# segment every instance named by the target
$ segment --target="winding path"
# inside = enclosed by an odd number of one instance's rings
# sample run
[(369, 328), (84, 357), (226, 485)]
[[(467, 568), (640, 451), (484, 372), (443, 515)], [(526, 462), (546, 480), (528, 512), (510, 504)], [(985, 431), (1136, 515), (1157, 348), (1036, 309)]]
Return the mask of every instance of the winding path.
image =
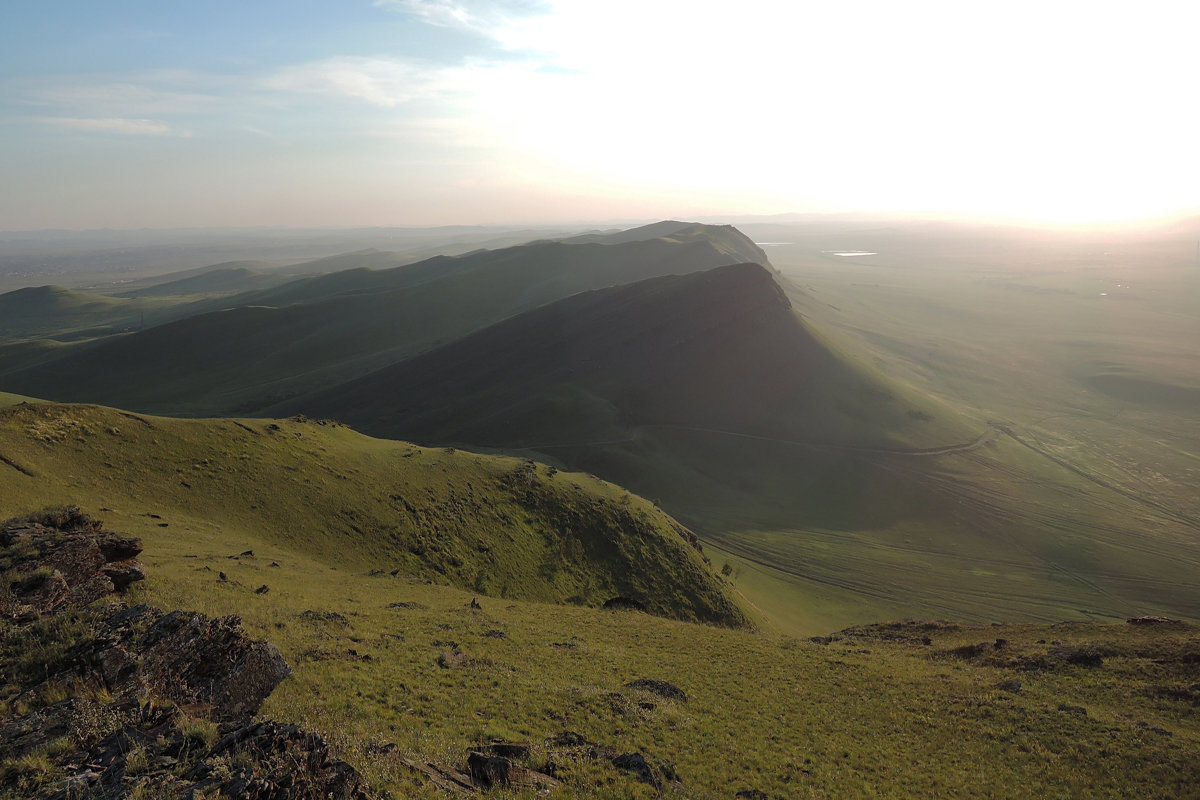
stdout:
[(971, 442), (928, 448), (877, 448), (810, 441), (784, 439), (717, 429), (665, 424), (650, 424), (635, 426), (629, 436), (616, 439), (581, 442), (532, 445), (506, 447), (502, 449), (533, 451), (607, 445), (634, 442), (642, 431), (650, 429), (673, 430), (718, 435), (820, 450), (881, 455), (916, 457), (938, 456), (975, 450), (990, 441), (998, 430), (1005, 429), (989, 422), (988, 428)]

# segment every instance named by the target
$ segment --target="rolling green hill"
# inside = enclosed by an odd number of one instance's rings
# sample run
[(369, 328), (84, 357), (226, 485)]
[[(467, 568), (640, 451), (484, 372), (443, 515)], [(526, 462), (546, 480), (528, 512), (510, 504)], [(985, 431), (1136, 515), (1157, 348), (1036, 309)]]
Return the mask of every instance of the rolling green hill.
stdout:
[[(219, 521), (140, 516), (106, 506), (94, 512), (113, 533), (141, 535), (147, 581), (135, 584), (125, 601), (237, 618), (248, 634), (276, 645), (292, 671), (261, 708), (261, 716), (321, 734), (332, 753), (364, 773), (372, 797), (438, 798), (447, 796), (432, 778), (465, 771), (468, 751), (490, 751), (500, 741), (513, 762), (554, 776), (557, 797), (649, 800), (656, 797), (721, 798), (972, 798), (995, 791), (1007, 798), (1190, 798), (1200, 776), (1194, 671), (1200, 652), (1200, 628), (1180, 621), (1141, 619), (1136, 624), (972, 625), (929, 619), (858, 626), (804, 640), (760, 630), (687, 623), (640, 613), (494, 598), (366, 568), (352, 558), (314, 558), (303, 551), (307, 540), (263, 542)], [(0, 628), (0, 725), (23, 735), (48, 707), (71, 711), (81, 737), (99, 738), (112, 728), (114, 701), (87, 684), (39, 679), (88, 646), (88, 616), (69, 613)], [(80, 768), (63, 757), (69, 738), (33, 750), (20, 734), (0, 741), (0, 798), (49, 797)], [(190, 744), (180, 756), (150, 761), (138, 739), (122, 751), (129, 796), (147, 796), (192, 766), (191, 748), (210, 747), (229, 731), (188, 716), (181, 720)], [(233, 776), (253, 762), (253, 752), (223, 767)], [(501, 797), (533, 797), (532, 791), (514, 787), (490, 792)], [(9, 564), (28, 553), (17, 546), (0, 550)]]
[[(1200, 630), (1188, 622), (1122, 618), (1149, 613), (1200, 619), (1200, 509), (1195, 498), (1197, 397), (1193, 279), (1154, 285), (1141, 264), (1137, 290), (1125, 292), (1128, 257), (1101, 283), (1093, 269), (1078, 273), (1003, 271), (994, 252), (981, 279), (960, 274), (957, 260), (989, 241), (963, 240), (944, 270), (921, 275), (922, 251), (857, 263), (817, 251), (790, 272), (796, 283), (756, 264), (720, 262), (724, 232), (670, 223), (389, 268), (390, 253), (350, 253), (338, 265), (371, 267), (295, 283), (266, 305), (243, 305), (82, 348), (40, 339), (0, 345), (0, 369), (40, 361), (20, 382), (191, 411), (242, 405), (328, 415), (439, 447), (368, 438), (328, 419), (167, 419), (107, 408), (43, 403), (0, 391), (0, 519), (51, 504), (78, 503), (115, 531), (143, 537), (149, 577), (127, 600), (240, 616), (251, 633), (276, 643), (295, 670), (262, 712), (318, 732), (382, 794), (443, 797), (414, 763), (462, 770), (466, 752), (503, 739), (529, 745), (523, 762), (562, 781), (559, 797), (1194, 797), (1198, 783)], [(73, 632), (44, 620), (2, 638), (32, 674), (0, 676), (0, 722), (77, 693), (78, 686), (33, 685), (37, 663)], [(40, 781), (46, 795), (72, 777), (45, 758), (11, 759), (0, 745), (0, 797), (24, 797), (14, 780)], [(882, 228), (860, 242), (831, 234), (820, 248), (902, 243)], [(646, 759), (648, 780), (614, 762), (633, 752)], [(644, 496), (704, 536), (708, 563), (681, 526)], [(592, 608), (621, 597), (654, 613)], [(460, 442), (512, 451), (502, 456), (456, 450)], [(564, 273), (558, 253), (579, 255), (580, 275)], [(65, 294), (60, 322), (89, 302)], [(929, 618), (845, 628), (851, 622), (916, 616)], [(612, 253), (640, 253), (637, 264), (609, 260)], [(145, 788), (131, 769), (130, 795)]]
[(159, 303), (118, 298), (47, 285), (20, 289), (0, 295), (0, 341), (43, 336), (62, 339), (86, 337), (95, 333), (109, 333), (123, 326), (138, 325), (143, 314), (159, 307)]
[(273, 290), (243, 296), (240, 301), (260, 305), (279, 306), (328, 298), (337, 294), (371, 292), (407, 288), (432, 281), (455, 279), (464, 293), (482, 290), (501, 292), (493, 302), (511, 314), (580, 291), (611, 286), (657, 276), (702, 271), (718, 265), (751, 261), (768, 265), (766, 254), (733, 227), (669, 222), (633, 229), (613, 238), (554, 241), (538, 241), (497, 250), (478, 250), (455, 257), (438, 256), (411, 264), (378, 269), (399, 259), (396, 254), (367, 251), (311, 262), (307, 266), (326, 265), (329, 274), (296, 281)]
[(143, 281), (144, 286), (120, 292), (118, 297), (181, 297), (204, 296), (244, 292), (263, 289), (293, 280), (294, 276), (269, 269), (274, 266), (271, 262), (250, 261), (235, 261), (168, 275), (152, 281)]
[(589, 476), (561, 472), (523, 460), (421, 448), (400, 442), (372, 440), (340, 426), (293, 420), (176, 420), (141, 416), (101, 407), (24, 403), (0, 408), (0, 517), (51, 504), (74, 503), (105, 511), (113, 522), (175, 541), (203, 542), (217, 530), (246, 542), (244, 549), (267, 547), (291, 550), (331, 566), (432, 580), (498, 597), (597, 605), (620, 598), (663, 616), (738, 625), (748, 622), (737, 598), (706, 563), (691, 534), (648, 502)]
[[(470, 608), (472, 593), (332, 568), (287, 550), (256, 551), (256, 558), (226, 559), (240, 545), (215, 537), (146, 552), (149, 584), (136, 600), (240, 615), (249, 630), (277, 644), (296, 671), (268, 701), (261, 713), (319, 731), (378, 787), (397, 797), (446, 797), (404, 760), (462, 769), (468, 751), (498, 740), (529, 743), (529, 766), (552, 770), (563, 783), (557, 797), (618, 799), (675, 796), (712, 800), (737, 795), (771, 798), (976, 798), (991, 791), (1007, 798), (1190, 798), (1200, 774), (1194, 667), (1200, 643), (1200, 628), (1186, 624), (965, 625), (935, 620), (864, 626), (810, 639), (676, 622), (641, 614), (480, 598), (481, 609)], [(617, 753), (642, 753), (661, 789), (610, 763)], [(679, 690), (679, 695), (653, 690), (660, 680)], [(272, 585), (269, 594), (254, 594), (261, 583)]]

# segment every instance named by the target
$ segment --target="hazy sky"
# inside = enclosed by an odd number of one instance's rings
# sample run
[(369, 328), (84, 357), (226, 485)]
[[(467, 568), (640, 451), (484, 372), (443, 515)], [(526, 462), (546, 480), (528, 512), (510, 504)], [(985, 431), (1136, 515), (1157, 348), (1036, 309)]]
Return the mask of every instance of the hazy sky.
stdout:
[(0, 229), (241, 225), (407, 225), (680, 217), (717, 214), (864, 210), (976, 215), (1072, 222), (1200, 212), (1200, 52), (1195, 1), (1094, 0), (729, 2), (657, 0), (461, 0), (6, 0), (0, 38)]

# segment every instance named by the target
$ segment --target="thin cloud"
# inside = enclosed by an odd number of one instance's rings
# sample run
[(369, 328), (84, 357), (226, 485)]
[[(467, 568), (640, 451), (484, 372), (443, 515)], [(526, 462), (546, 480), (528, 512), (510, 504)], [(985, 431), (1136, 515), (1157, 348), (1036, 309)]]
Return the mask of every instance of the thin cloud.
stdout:
[(208, 113), (219, 103), (228, 79), (182, 71), (158, 71), (115, 76), (69, 76), (9, 82), (7, 89), (30, 105), (52, 107), (77, 117), (120, 117), (135, 118), (151, 114), (166, 115)]
[(164, 123), (148, 119), (112, 118), (42, 117), (37, 120), (44, 124), (76, 131), (98, 133), (146, 136), (189, 136), (188, 132), (176, 130)]
[(381, 58), (338, 57), (287, 67), (263, 81), (265, 88), (278, 91), (341, 96), (353, 98), (384, 108), (392, 108), (421, 97), (428, 97), (437, 93), (437, 73), (401, 60)]
[(493, 0), (468, 0), (464, 3), (457, 0), (375, 0), (374, 6), (404, 13), (430, 25), (470, 31), (503, 42), (507, 28), (523, 19), (547, 13), (551, 10), (549, 3), (538, 0), (510, 0), (506, 3)]
[(463, 4), (446, 0), (376, 0), (375, 7), (393, 8), (407, 13), (429, 24), (441, 27), (464, 27), (473, 29), (482, 28), (483, 20), (475, 15)]

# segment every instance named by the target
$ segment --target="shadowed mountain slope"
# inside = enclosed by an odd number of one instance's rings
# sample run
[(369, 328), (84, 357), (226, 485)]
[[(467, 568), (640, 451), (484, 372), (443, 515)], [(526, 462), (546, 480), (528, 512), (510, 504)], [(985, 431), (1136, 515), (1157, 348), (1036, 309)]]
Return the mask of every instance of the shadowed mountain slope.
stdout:
[(40, 335), (62, 338), (88, 328), (107, 326), (135, 324), (143, 311), (157, 307), (154, 303), (113, 297), (72, 290), (59, 286), (48, 285), (20, 289), (0, 295), (0, 340)]
[(304, 265), (310, 267), (325, 263), (338, 270), (242, 298), (248, 303), (277, 306), (326, 298), (336, 294), (394, 290), (450, 278), (484, 284), (489, 291), (517, 282), (524, 291), (510, 313), (580, 291), (625, 283), (661, 275), (700, 271), (724, 264), (746, 262), (770, 264), (764, 252), (733, 227), (668, 222), (595, 238), (581, 237), (564, 241), (541, 241), (495, 250), (481, 250), (454, 257), (438, 256), (412, 264), (379, 269), (399, 256), (375, 251), (348, 254)]
[(294, 276), (281, 273), (270, 262), (236, 261), (166, 276), (148, 285), (121, 292), (119, 297), (159, 297), (209, 295), (260, 290), (294, 280)]
[[(791, 304), (770, 272), (752, 263), (583, 293), (505, 321), (446, 346), (278, 409), (337, 418), (373, 434), (415, 439), (426, 444), (467, 444), (532, 452), (549, 461), (596, 474), (651, 497), (732, 557), (764, 576), (751, 600), (793, 619), (813, 614), (806, 604), (823, 604), (832, 615), (945, 613), (987, 620), (1001, 614), (1051, 621), (1072, 614), (1102, 618), (1147, 611), (1194, 614), (1197, 603), (1187, 576), (1199, 562), (1193, 522), (1175, 507), (1132, 496), (1000, 422), (985, 426), (936, 403), (841, 354)], [(775, 599), (784, 584), (803, 587), (791, 605)]]
[(569, 444), (631, 436), (639, 426), (693, 427), (754, 436), (868, 446), (898, 444), (931, 428), (927, 414), (829, 349), (804, 323), (768, 270), (758, 264), (738, 264), (683, 276), (669, 276), (576, 295), (505, 321), (446, 346), (340, 386), (282, 405), (281, 409), (336, 417), (376, 434), (519, 448)]
[(100, 402), (148, 412), (207, 414), (257, 412), (283, 400), (362, 375), (504, 319), (577, 292), (660, 275), (694, 272), (765, 255), (733, 228), (690, 225), (671, 236), (609, 245), (543, 242), (451, 258), (443, 257), (389, 270), (350, 269), (220, 301), (231, 308), (192, 316), (127, 336), (53, 352), (42, 364), (23, 363), (14, 355), (0, 385), (7, 390), (67, 401)]

